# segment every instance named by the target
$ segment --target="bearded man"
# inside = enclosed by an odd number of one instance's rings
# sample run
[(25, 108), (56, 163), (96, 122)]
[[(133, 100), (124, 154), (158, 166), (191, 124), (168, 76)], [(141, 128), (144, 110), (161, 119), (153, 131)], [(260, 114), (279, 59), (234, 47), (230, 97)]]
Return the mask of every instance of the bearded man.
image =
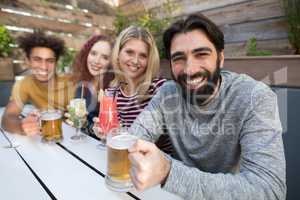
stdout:
[[(174, 81), (166, 82), (144, 111), (139, 116), (130, 129), (131, 133), (137, 135), (141, 138), (129, 150), (129, 158), (131, 162), (131, 177), (135, 187), (140, 191), (155, 185), (160, 185), (165, 190), (190, 200), (197, 199), (271, 199), (285, 199), (286, 194), (285, 165), (285, 159), (282, 138), (282, 130), (279, 116), (276, 96), (268, 86), (246, 75), (233, 73), (222, 69), (224, 62), (224, 35), (217, 26), (203, 15), (190, 15), (185, 19), (181, 19), (170, 26), (165, 32), (163, 37), (166, 52), (170, 61)], [(177, 154), (176, 158), (172, 158), (162, 153), (152, 142), (165, 133), (169, 135)]]

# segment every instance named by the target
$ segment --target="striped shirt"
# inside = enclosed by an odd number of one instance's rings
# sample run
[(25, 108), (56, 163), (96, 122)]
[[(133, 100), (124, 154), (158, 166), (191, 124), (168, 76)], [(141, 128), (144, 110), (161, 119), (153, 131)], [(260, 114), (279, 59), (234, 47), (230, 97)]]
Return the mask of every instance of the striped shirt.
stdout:
[[(152, 81), (147, 93), (147, 97), (143, 101), (139, 101), (138, 98), (137, 94), (130, 96), (126, 95), (121, 88), (122, 87), (114, 88), (107, 88), (108, 92), (116, 92), (117, 103), (117, 107), (119, 116), (119, 119), (121, 126), (126, 127), (130, 127), (131, 125), (137, 117), (144, 109), (148, 104), (152, 98), (158, 91), (158, 90), (163, 84), (166, 80), (166, 79), (157, 78)], [(162, 135), (155, 143), (159, 149), (160, 149), (166, 153), (171, 155), (174, 156), (173, 146), (171, 142), (170, 137), (167, 135)]]
[(117, 105), (117, 107), (119, 115), (119, 119), (122, 126), (126, 127), (130, 127), (136, 118), (144, 109), (148, 104), (152, 97), (152, 96), (156, 94), (159, 88), (166, 80), (167, 79), (161, 79), (157, 78), (152, 81), (147, 93), (147, 98), (140, 102), (137, 97), (137, 94), (130, 96), (126, 95), (122, 90), (121, 87), (115, 88), (108, 88), (107, 90), (110, 92), (116, 91)]

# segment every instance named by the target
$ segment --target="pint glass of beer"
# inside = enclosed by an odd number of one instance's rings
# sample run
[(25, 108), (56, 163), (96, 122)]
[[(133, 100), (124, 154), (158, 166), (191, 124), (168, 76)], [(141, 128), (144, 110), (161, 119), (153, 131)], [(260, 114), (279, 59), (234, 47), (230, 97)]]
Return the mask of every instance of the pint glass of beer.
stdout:
[(105, 179), (106, 185), (111, 190), (119, 192), (126, 192), (130, 190), (133, 186), (130, 177), (129, 173), (130, 167), (130, 162), (128, 158), (128, 149), (137, 141), (137, 137), (129, 134), (126, 128), (115, 128), (110, 131), (107, 136), (107, 144), (106, 142), (107, 148), (107, 175)]
[(42, 141), (47, 142), (49, 142), (54, 141), (54, 142), (58, 141), (62, 139), (62, 112), (59, 110), (47, 110), (41, 112), (41, 119), (42, 137)]

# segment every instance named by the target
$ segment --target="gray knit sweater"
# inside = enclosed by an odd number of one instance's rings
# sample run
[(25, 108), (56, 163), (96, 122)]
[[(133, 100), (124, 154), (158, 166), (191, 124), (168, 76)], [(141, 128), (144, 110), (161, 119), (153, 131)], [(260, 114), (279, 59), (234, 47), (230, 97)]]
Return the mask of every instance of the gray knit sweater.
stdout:
[(221, 71), (222, 80), (219, 93), (206, 107), (196, 107), (189, 104), (182, 98), (181, 89), (172, 81), (166, 82), (144, 111), (139, 116), (131, 128), (131, 132), (146, 140), (155, 141), (165, 128), (170, 136), (179, 159), (180, 160), (171, 159), (171, 169), (163, 188), (167, 191), (174, 193), (188, 200), (198, 199), (211, 200), (228, 200), (233, 199), (240, 200), (253, 199), (257, 200), (286, 199), (286, 176), (285, 161), (282, 137), (282, 130), (278, 112), (276, 96), (265, 84), (254, 80), (246, 75), (241, 75), (227, 71)]

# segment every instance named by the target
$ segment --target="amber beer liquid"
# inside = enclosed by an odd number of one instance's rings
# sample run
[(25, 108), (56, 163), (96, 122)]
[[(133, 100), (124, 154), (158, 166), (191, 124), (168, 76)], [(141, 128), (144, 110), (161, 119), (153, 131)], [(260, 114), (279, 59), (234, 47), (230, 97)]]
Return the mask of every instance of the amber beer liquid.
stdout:
[(126, 192), (130, 190), (133, 186), (130, 177), (129, 173), (130, 167), (130, 162), (128, 158), (128, 149), (136, 142), (136, 137), (132, 135), (128, 134), (122, 134), (114, 136), (107, 138), (107, 152), (108, 164), (107, 169), (106, 184), (109, 189), (120, 192)]
[(42, 136), (42, 140), (46, 142), (54, 141), (58, 141), (62, 139), (62, 113), (58, 110), (48, 110), (50, 111), (45, 111), (41, 113), (41, 118)]

